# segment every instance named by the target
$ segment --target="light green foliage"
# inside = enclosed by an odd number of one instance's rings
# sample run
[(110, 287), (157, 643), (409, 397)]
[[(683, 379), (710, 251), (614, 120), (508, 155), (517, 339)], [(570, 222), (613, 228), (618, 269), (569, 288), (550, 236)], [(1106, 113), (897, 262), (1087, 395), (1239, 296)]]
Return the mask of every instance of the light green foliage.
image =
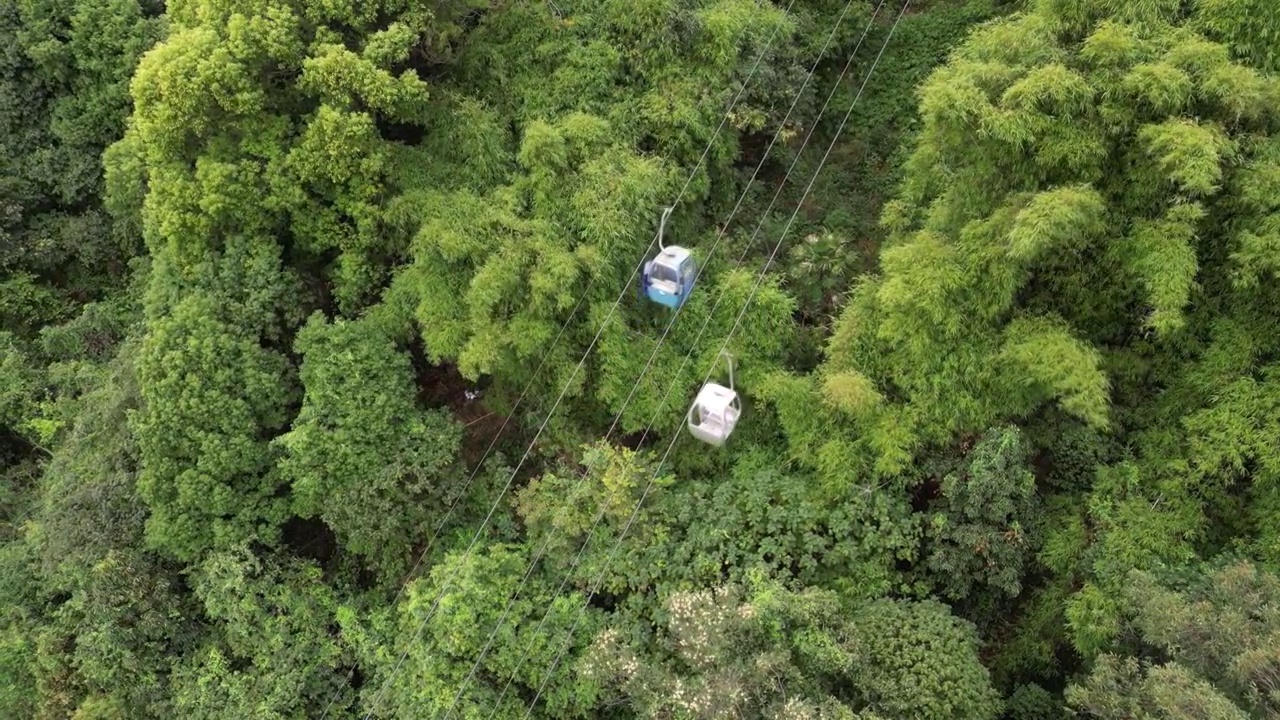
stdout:
[(1181, 311), (1191, 298), (1198, 264), (1193, 247), (1196, 223), (1204, 218), (1204, 209), (1196, 203), (1174, 206), (1159, 220), (1145, 220), (1135, 223), (1128, 239), (1129, 245), (1123, 252), (1133, 263), (1133, 271), (1142, 281), (1152, 308), (1148, 316), (1148, 323), (1156, 332), (1167, 335), (1185, 327), (1185, 318)]
[(1248, 61), (1253, 66), (1274, 71), (1280, 69), (1280, 23), (1265, 0), (1202, 0), (1195, 9), (1195, 21), (1210, 36), (1229, 45), (1233, 53)]
[(757, 579), (749, 590), (737, 586), (672, 594), (665, 603), (665, 624), (655, 642), (660, 653), (650, 659), (619, 627), (603, 630), (582, 661), (582, 673), (607, 683), (643, 717), (756, 718), (855, 717), (910, 718), (995, 718), (1000, 704), (978, 659), (971, 627), (955, 620), (940, 603), (898, 603), (886, 600), (851, 606), (837, 594), (812, 589), (797, 593)]
[(431, 534), (454, 491), (448, 484), (462, 480), (451, 476), (461, 434), (458, 426), (441, 410), (423, 410), (415, 405), (413, 373), (407, 354), (365, 320), (328, 322), (316, 315), (296, 336), (295, 348), (303, 357), (300, 375), (306, 394), (292, 430), (276, 441), (286, 454), (279, 464), (282, 475), (292, 484), (294, 512), (304, 518), (319, 516), (334, 531), (345, 548), (364, 557), (388, 577), (398, 579), (407, 566), (415, 538)]
[(1238, 229), (1237, 246), (1231, 254), (1231, 260), (1234, 266), (1233, 283), (1243, 288), (1255, 288), (1263, 277), (1275, 277), (1277, 244), (1280, 239), (1280, 141), (1274, 138), (1258, 139), (1252, 146), (1251, 158), (1239, 172), (1237, 182), (1239, 198), (1235, 207), (1236, 219), (1233, 229)]
[(1030, 318), (1012, 321), (1006, 329), (997, 363), (1000, 368), (1021, 379), (1019, 386), (1010, 395), (1021, 400), (1021, 407), (1013, 407), (1028, 414), (1036, 404), (1050, 398), (1056, 399), (1064, 410), (1096, 428), (1106, 428), (1107, 380), (1099, 368), (1098, 353), (1070, 335), (1064, 324), (1054, 318)]
[[(499, 395), (523, 386), (545, 354), (547, 369), (534, 386), (535, 397), (557, 396), (598, 328), (603, 334), (586, 368), (567, 388), (578, 412), (620, 412), (634, 390), (619, 425), (627, 433), (650, 424), (669, 432), (689, 398), (675, 393), (659, 412), (667, 388), (694, 384), (712, 366), (715, 350), (750, 291), (753, 275), (709, 269), (644, 379), (640, 377), (667, 313), (635, 298), (627, 283), (653, 236), (662, 207), (680, 193), (681, 203), (668, 224), (666, 242), (692, 248), (703, 263), (714, 235), (697, 203), (734, 187), (730, 166), (738, 143), (731, 128), (719, 135), (695, 173), (725, 105), (747, 79), (742, 71), (763, 51), (762, 73), (751, 80), (731, 118), (734, 127), (763, 129), (778, 111), (779, 95), (794, 92), (796, 71), (813, 51), (798, 41), (798, 27), (813, 20), (808, 10), (789, 16), (774, 6), (742, 0), (699, 0), (689, 5), (657, 0), (639, 4), (614, 2), (573, 9), (562, 20), (544, 7), (517, 7), (486, 19), (456, 60), (462, 82), (445, 90), (437, 141), (448, 138), (475, 150), (475, 157), (442, 147), (446, 162), (476, 163), (447, 174), (429, 171), (404, 178), (407, 193), (396, 201), (394, 213), (412, 233), (413, 263), (400, 272), (419, 299), (416, 316), (432, 360), (455, 362), (466, 377), (493, 376)], [(757, 295), (732, 344), (746, 368), (775, 364), (788, 342), (794, 303), (770, 281)], [(686, 370), (676, 373), (718, 293), (725, 295)], [(496, 42), (527, 58), (514, 68), (491, 53)], [(566, 321), (566, 342), (550, 347)], [(608, 316), (621, 291), (624, 306)], [(569, 317), (585, 291), (581, 313)], [(686, 188), (681, 177), (694, 172)]]
[(1079, 250), (1079, 242), (1101, 230), (1105, 208), (1103, 199), (1089, 186), (1065, 186), (1034, 195), (1017, 213), (1007, 234), (1008, 254), (1015, 260), (1025, 263), (1041, 258), (1058, 249)]
[(377, 202), (383, 190), (378, 180), (386, 171), (386, 153), (372, 117), (366, 114), (345, 112), (323, 104), (281, 164), (279, 175), (271, 178), (280, 203), (288, 212), (289, 226), (301, 247), (319, 256), (332, 249), (340, 249), (341, 254), (334, 280), (341, 304), (351, 308), (359, 296), (352, 293), (371, 287), (381, 278), (374, 263), (387, 249), (379, 236), (379, 210)]
[[(463, 683), (524, 576), (532, 554), (522, 547), (494, 544), (468, 557), (456, 552), (433, 567), (429, 577), (412, 582), (397, 612), (397, 621), (378, 657), (363, 710), (377, 717), (395, 718), (443, 716), (461, 689), (457, 717), (520, 718), (537, 688), (547, 683), (537, 711), (550, 717), (576, 717), (598, 706), (598, 684), (574, 672), (577, 657), (596, 632), (599, 620), (590, 608), (570, 638), (569, 630), (586, 599), (576, 591), (554, 594), (553, 579), (536, 573), (521, 591), (498, 631), (497, 641), (481, 662), (479, 672), (463, 687)], [(377, 707), (373, 705), (376, 689), (384, 683), (390, 683)], [(401, 654), (406, 659), (393, 681), (390, 674)], [(553, 671), (552, 662), (567, 644), (568, 651)], [(509, 677), (513, 685), (499, 702), (499, 696)]]
[[(411, 120), (423, 111), (427, 96), (426, 84), (414, 73), (407, 71), (396, 77), (377, 65), (403, 61), (413, 42), (426, 27), (413, 28), (401, 23), (393, 32), (384, 32), (370, 37), (364, 58), (336, 43), (316, 43), (311, 50), (315, 54), (304, 61), (300, 88), (318, 96), (323, 103), (344, 107), (368, 107), (392, 119), (400, 121)], [(409, 23), (425, 25), (424, 16), (405, 18)]]
[[(827, 350), (831, 375), (859, 372), (882, 394), (903, 398), (908, 416), (906, 448), (945, 440), (957, 432), (972, 432), (1054, 403), (1096, 428), (1108, 428), (1111, 383), (1096, 343), (1112, 343), (1147, 326), (1167, 338), (1184, 328), (1203, 254), (1198, 246), (1212, 209), (1232, 201), (1233, 166), (1251, 157), (1252, 137), (1277, 119), (1264, 97), (1274, 81), (1231, 61), (1224, 47), (1167, 25), (1178, 20), (1173, 10), (1132, 11), (1156, 24), (1145, 30), (1123, 23), (1125, 11), (1102, 3), (1049, 3), (982, 28), (922, 87), (920, 105), (924, 126), (906, 166), (899, 196), (884, 213), (892, 234), (881, 256), (881, 273), (855, 287)], [(855, 436), (875, 432), (875, 416), (846, 424)], [(1064, 23), (1084, 37), (1077, 50), (1059, 33)], [(1107, 173), (1117, 161), (1127, 164), (1125, 173)], [(1121, 17), (1099, 22), (1110, 11)]]
[(1205, 681), (1197, 678), (1185, 669), (1174, 664), (1145, 668), (1134, 658), (1121, 659), (1111, 655), (1104, 655), (1082, 685), (1073, 685), (1066, 690), (1066, 697), (1071, 706), (1093, 718), (1101, 720), (1119, 720), (1133, 718), (1156, 720), (1171, 720), (1193, 717), (1210, 717), (1225, 720), (1246, 720), (1249, 716)]
[[(651, 591), (705, 586), (726, 579), (739, 583), (760, 569), (810, 585), (830, 583), (856, 597), (869, 597), (893, 585), (894, 561), (912, 552), (919, 538), (908, 521), (909, 508), (888, 498), (857, 493), (833, 505), (803, 474), (780, 471), (771, 453), (758, 451), (743, 455), (726, 474), (709, 483), (675, 477), (665, 471), (656, 475), (653, 456), (596, 444), (584, 452), (582, 469), (571, 466), (535, 479), (519, 493), (517, 507), (533, 548), (546, 548), (545, 567), (582, 585), (599, 583), (600, 590), (653, 610)], [(649, 483), (653, 484), (638, 511), (636, 506)]]
[(207, 295), (193, 294), (178, 304), (173, 315), (153, 323), (138, 360), (138, 381), (144, 404), (134, 423), (143, 468), (138, 481), (138, 491), (151, 509), (147, 532), (154, 546), (188, 562), (199, 557), (204, 551), (233, 544), (255, 531), (269, 542), (277, 524), (284, 520), (287, 505), (277, 492), (278, 482), (270, 449), (259, 439), (262, 429), (278, 429), (286, 422), (285, 409), (289, 388), (281, 382), (287, 369), (282, 357), (261, 347), (237, 328), (218, 321), (214, 303)]
[(341, 678), (336, 670), (342, 652), (327, 630), (336, 609), (332, 590), (322, 583), (320, 569), (308, 562), (270, 556), (259, 558), (243, 546), (209, 554), (193, 575), (195, 593), (203, 603), (206, 616), (218, 622), (222, 632), (191, 655), (175, 673), (174, 702), (179, 715), (194, 718), (248, 717), (273, 718), (312, 716), (322, 710)]
[[(418, 320), (422, 323), (424, 339), (434, 359), (456, 358), (461, 370), (470, 377), (497, 372), (499, 358), (508, 352), (534, 358), (554, 339), (557, 313), (571, 309), (584, 277), (581, 258), (619, 258), (632, 226), (644, 225), (668, 187), (656, 161), (632, 155), (617, 144), (613, 130), (602, 120), (578, 113), (557, 124), (535, 123), (527, 130), (519, 154), (520, 164), (530, 172), (522, 187), (505, 187), (488, 200), (463, 190), (458, 197), (434, 197), (424, 202), (424, 221), (414, 240), (415, 263), (410, 267), (420, 298)], [(564, 247), (570, 236), (556, 227), (579, 229), (592, 244)], [(518, 207), (530, 201), (542, 217), (522, 218)], [(573, 368), (567, 350), (561, 364)], [(610, 274), (625, 278), (616, 266)]]
[(1066, 620), (1071, 633), (1071, 640), (1075, 648), (1082, 656), (1089, 657), (1094, 656), (1110, 645), (1120, 631), (1120, 624), (1117, 618), (1120, 610), (1118, 604), (1097, 585), (1090, 583), (1085, 585), (1071, 597), (1065, 609)]

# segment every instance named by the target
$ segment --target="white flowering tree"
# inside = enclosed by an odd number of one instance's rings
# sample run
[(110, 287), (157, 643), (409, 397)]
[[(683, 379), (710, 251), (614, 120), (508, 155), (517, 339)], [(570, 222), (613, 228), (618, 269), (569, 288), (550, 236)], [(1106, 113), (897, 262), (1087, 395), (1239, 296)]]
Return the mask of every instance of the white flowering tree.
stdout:
[(612, 702), (629, 704), (642, 718), (667, 718), (793, 720), (827, 718), (862, 720), (904, 718), (981, 720), (995, 718), (1001, 705), (979, 660), (973, 627), (955, 618), (939, 603), (880, 601), (853, 606), (836, 593), (811, 587), (797, 593), (757, 578), (750, 588), (734, 586), (673, 593), (664, 605), (664, 625), (647, 647), (628, 640), (626, 631), (616, 626), (603, 630), (582, 657), (580, 672), (609, 690)]

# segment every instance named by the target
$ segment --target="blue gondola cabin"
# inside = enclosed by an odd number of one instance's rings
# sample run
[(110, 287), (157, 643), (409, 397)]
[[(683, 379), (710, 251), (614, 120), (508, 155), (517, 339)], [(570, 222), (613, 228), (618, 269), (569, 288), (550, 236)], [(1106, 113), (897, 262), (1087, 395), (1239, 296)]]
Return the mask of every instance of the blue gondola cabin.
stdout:
[(641, 294), (656, 303), (672, 308), (678, 308), (684, 303), (693, 287), (696, 273), (696, 263), (691, 253), (685, 248), (678, 246), (671, 246), (663, 249), (650, 261), (646, 262), (641, 277)]

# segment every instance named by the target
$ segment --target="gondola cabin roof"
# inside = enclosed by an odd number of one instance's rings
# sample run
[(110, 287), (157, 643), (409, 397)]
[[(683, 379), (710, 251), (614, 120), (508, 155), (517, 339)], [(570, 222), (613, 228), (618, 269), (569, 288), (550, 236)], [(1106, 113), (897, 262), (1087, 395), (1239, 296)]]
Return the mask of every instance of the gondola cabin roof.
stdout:
[(670, 268), (676, 269), (692, 257), (691, 252), (686, 248), (679, 246), (670, 246), (663, 249), (655, 256), (654, 261)]

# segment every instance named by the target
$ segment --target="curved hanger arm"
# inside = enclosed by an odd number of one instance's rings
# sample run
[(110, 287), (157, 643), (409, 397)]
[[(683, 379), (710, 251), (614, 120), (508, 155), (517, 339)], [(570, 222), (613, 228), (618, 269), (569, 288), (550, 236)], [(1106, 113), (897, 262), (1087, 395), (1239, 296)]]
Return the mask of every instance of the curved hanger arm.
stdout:
[(736, 391), (734, 384), (734, 369), (733, 358), (731, 354), (724, 350), (722, 350), (720, 354), (725, 359), (728, 366), (729, 374), (729, 388)]
[(660, 250), (665, 250), (664, 239), (665, 227), (670, 214), (673, 210), (675, 206), (669, 206), (664, 209), (661, 217), (658, 240)]

